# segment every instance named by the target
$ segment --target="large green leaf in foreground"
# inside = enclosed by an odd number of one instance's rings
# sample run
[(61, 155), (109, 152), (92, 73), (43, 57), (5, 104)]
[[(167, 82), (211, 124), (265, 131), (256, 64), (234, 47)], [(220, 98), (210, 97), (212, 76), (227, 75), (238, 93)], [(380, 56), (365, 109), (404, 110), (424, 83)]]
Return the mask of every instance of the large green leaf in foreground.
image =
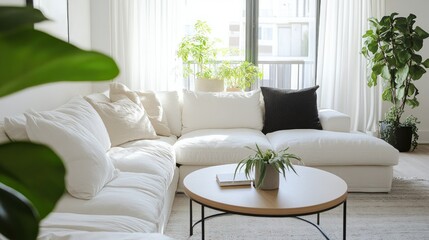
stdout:
[(11, 30), (22, 27), (27, 27), (32, 28), (34, 23), (37, 23), (48, 19), (37, 9), (30, 7), (19, 7), (7, 6), (5, 7), (0, 7), (0, 32), (8, 31)]
[(112, 79), (118, 75), (119, 70), (114, 60), (103, 54), (96, 52), (82, 50), (74, 46), (40, 31), (27, 28), (20, 28), (18, 29), (0, 33), (0, 64), (1, 68), (0, 75), (0, 97), (23, 89), (29, 87), (47, 83), (62, 81), (96, 81)]
[[(42, 32), (33, 29), (33, 24), (47, 19), (39, 10), (26, 7), (0, 7), (0, 98), (26, 88), (47, 83), (63, 81), (91, 81), (110, 80), (118, 75), (119, 70), (113, 59), (103, 54), (95, 52), (82, 50), (68, 43)], [(65, 168), (60, 158), (51, 150), (43, 145), (25, 142), (14, 142), (0, 145), (0, 234), (10, 239), (36, 239), (38, 232), (40, 220), (47, 216), (53, 209), (65, 190)]]
[(0, 165), (0, 182), (11, 187), (20, 192), (31, 201), (36, 208), (40, 218), (44, 218), (48, 213), (52, 211), (57, 200), (61, 197), (64, 192), (64, 186), (65, 168), (60, 158), (50, 149), (44, 145), (27, 142), (13, 142), (0, 145), (0, 154), (1, 158)]
[(1, 201), (0, 210), (0, 231), (3, 235), (9, 239), (34, 239), (37, 237), (38, 231), (39, 218), (37, 214), (31, 204), (23, 195), (11, 188), (7, 186), (0, 183), (0, 197)]
[(10, 239), (36, 239), (39, 227), (39, 222), (53, 210), (57, 201), (61, 198), (65, 190), (65, 168), (60, 158), (50, 149), (43, 145), (27, 142), (13, 142), (0, 145), (0, 232)]

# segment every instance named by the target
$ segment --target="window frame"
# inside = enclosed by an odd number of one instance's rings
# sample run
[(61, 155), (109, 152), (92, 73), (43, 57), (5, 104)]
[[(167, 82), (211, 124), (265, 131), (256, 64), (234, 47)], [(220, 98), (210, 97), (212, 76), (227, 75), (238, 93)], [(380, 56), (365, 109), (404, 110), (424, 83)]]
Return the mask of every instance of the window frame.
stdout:
[[(259, 44), (258, 39), (259, 35), (258, 31), (259, 27), (259, 0), (246, 0), (246, 7), (245, 11), (246, 13), (246, 17), (245, 24), (246, 22), (245, 41), (245, 60), (254, 64), (257, 65), (259, 64), (258, 59), (259, 54), (258, 49)], [(320, 20), (320, 0), (316, 0), (316, 38), (315, 45), (316, 43), (315, 50), (315, 69), (317, 69), (318, 47), (319, 26)], [(316, 85), (317, 79), (316, 81), (317, 71), (314, 71), (314, 85)]]

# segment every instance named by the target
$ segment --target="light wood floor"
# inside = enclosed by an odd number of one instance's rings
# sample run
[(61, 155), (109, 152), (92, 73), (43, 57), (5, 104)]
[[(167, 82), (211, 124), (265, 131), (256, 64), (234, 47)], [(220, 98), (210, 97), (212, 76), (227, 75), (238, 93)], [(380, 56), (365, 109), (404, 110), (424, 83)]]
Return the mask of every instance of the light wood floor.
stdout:
[(418, 145), (418, 146), (414, 152), (400, 153), (399, 160), (399, 164), (394, 167), (394, 177), (401, 177), (410, 178), (414, 177), (424, 179), (429, 179), (429, 144), (422, 145)]

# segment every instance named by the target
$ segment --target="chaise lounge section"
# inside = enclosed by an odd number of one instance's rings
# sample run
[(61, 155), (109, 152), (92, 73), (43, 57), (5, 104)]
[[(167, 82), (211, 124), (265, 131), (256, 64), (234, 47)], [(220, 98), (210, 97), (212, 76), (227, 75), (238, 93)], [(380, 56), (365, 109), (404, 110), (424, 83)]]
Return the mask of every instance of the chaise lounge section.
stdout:
[[(180, 177), (178, 190), (183, 191), (183, 179), (191, 172), (204, 167), (222, 164), (235, 163), (254, 153), (250, 148), (255, 148), (256, 143), (262, 150), (270, 148), (278, 151), (286, 148), (303, 159), (305, 165), (322, 169), (340, 176), (346, 181), (351, 192), (390, 192), (393, 175), (393, 166), (398, 163), (398, 151), (380, 139), (357, 132), (350, 132), (350, 119), (347, 115), (331, 110), (319, 110), (318, 114), (323, 130), (311, 129), (298, 129), (280, 130), (266, 134), (261, 133), (262, 127), (259, 123), (263, 121), (264, 103), (252, 104), (240, 104), (234, 105), (236, 93), (195, 93), (183, 92), (183, 114), (182, 119), (185, 127), (193, 130), (184, 132), (173, 146), (176, 152), (176, 161), (179, 165)], [(255, 118), (255, 114), (251, 116), (242, 111), (243, 108), (259, 113), (253, 125), (247, 128), (234, 128), (235, 120), (242, 119)], [(200, 125), (207, 119), (220, 118), (224, 119), (223, 126), (216, 126), (212, 124)], [(259, 90), (251, 93), (241, 93), (240, 98), (247, 94), (248, 98), (260, 99)], [(197, 115), (200, 121), (197, 126), (191, 125), (186, 126), (189, 118), (196, 118)], [(202, 109), (211, 109), (211, 111), (198, 112)], [(198, 101), (190, 101), (186, 98), (198, 99)]]

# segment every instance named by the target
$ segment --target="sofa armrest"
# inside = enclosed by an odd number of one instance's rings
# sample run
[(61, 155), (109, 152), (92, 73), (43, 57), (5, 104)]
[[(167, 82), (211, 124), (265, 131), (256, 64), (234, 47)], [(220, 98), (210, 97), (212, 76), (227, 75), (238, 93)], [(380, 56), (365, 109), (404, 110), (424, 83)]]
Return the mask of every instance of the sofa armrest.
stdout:
[(323, 130), (341, 132), (349, 132), (350, 130), (350, 117), (347, 115), (334, 110), (328, 109), (321, 109), (323, 110), (319, 110), (319, 119), (321, 123)]

